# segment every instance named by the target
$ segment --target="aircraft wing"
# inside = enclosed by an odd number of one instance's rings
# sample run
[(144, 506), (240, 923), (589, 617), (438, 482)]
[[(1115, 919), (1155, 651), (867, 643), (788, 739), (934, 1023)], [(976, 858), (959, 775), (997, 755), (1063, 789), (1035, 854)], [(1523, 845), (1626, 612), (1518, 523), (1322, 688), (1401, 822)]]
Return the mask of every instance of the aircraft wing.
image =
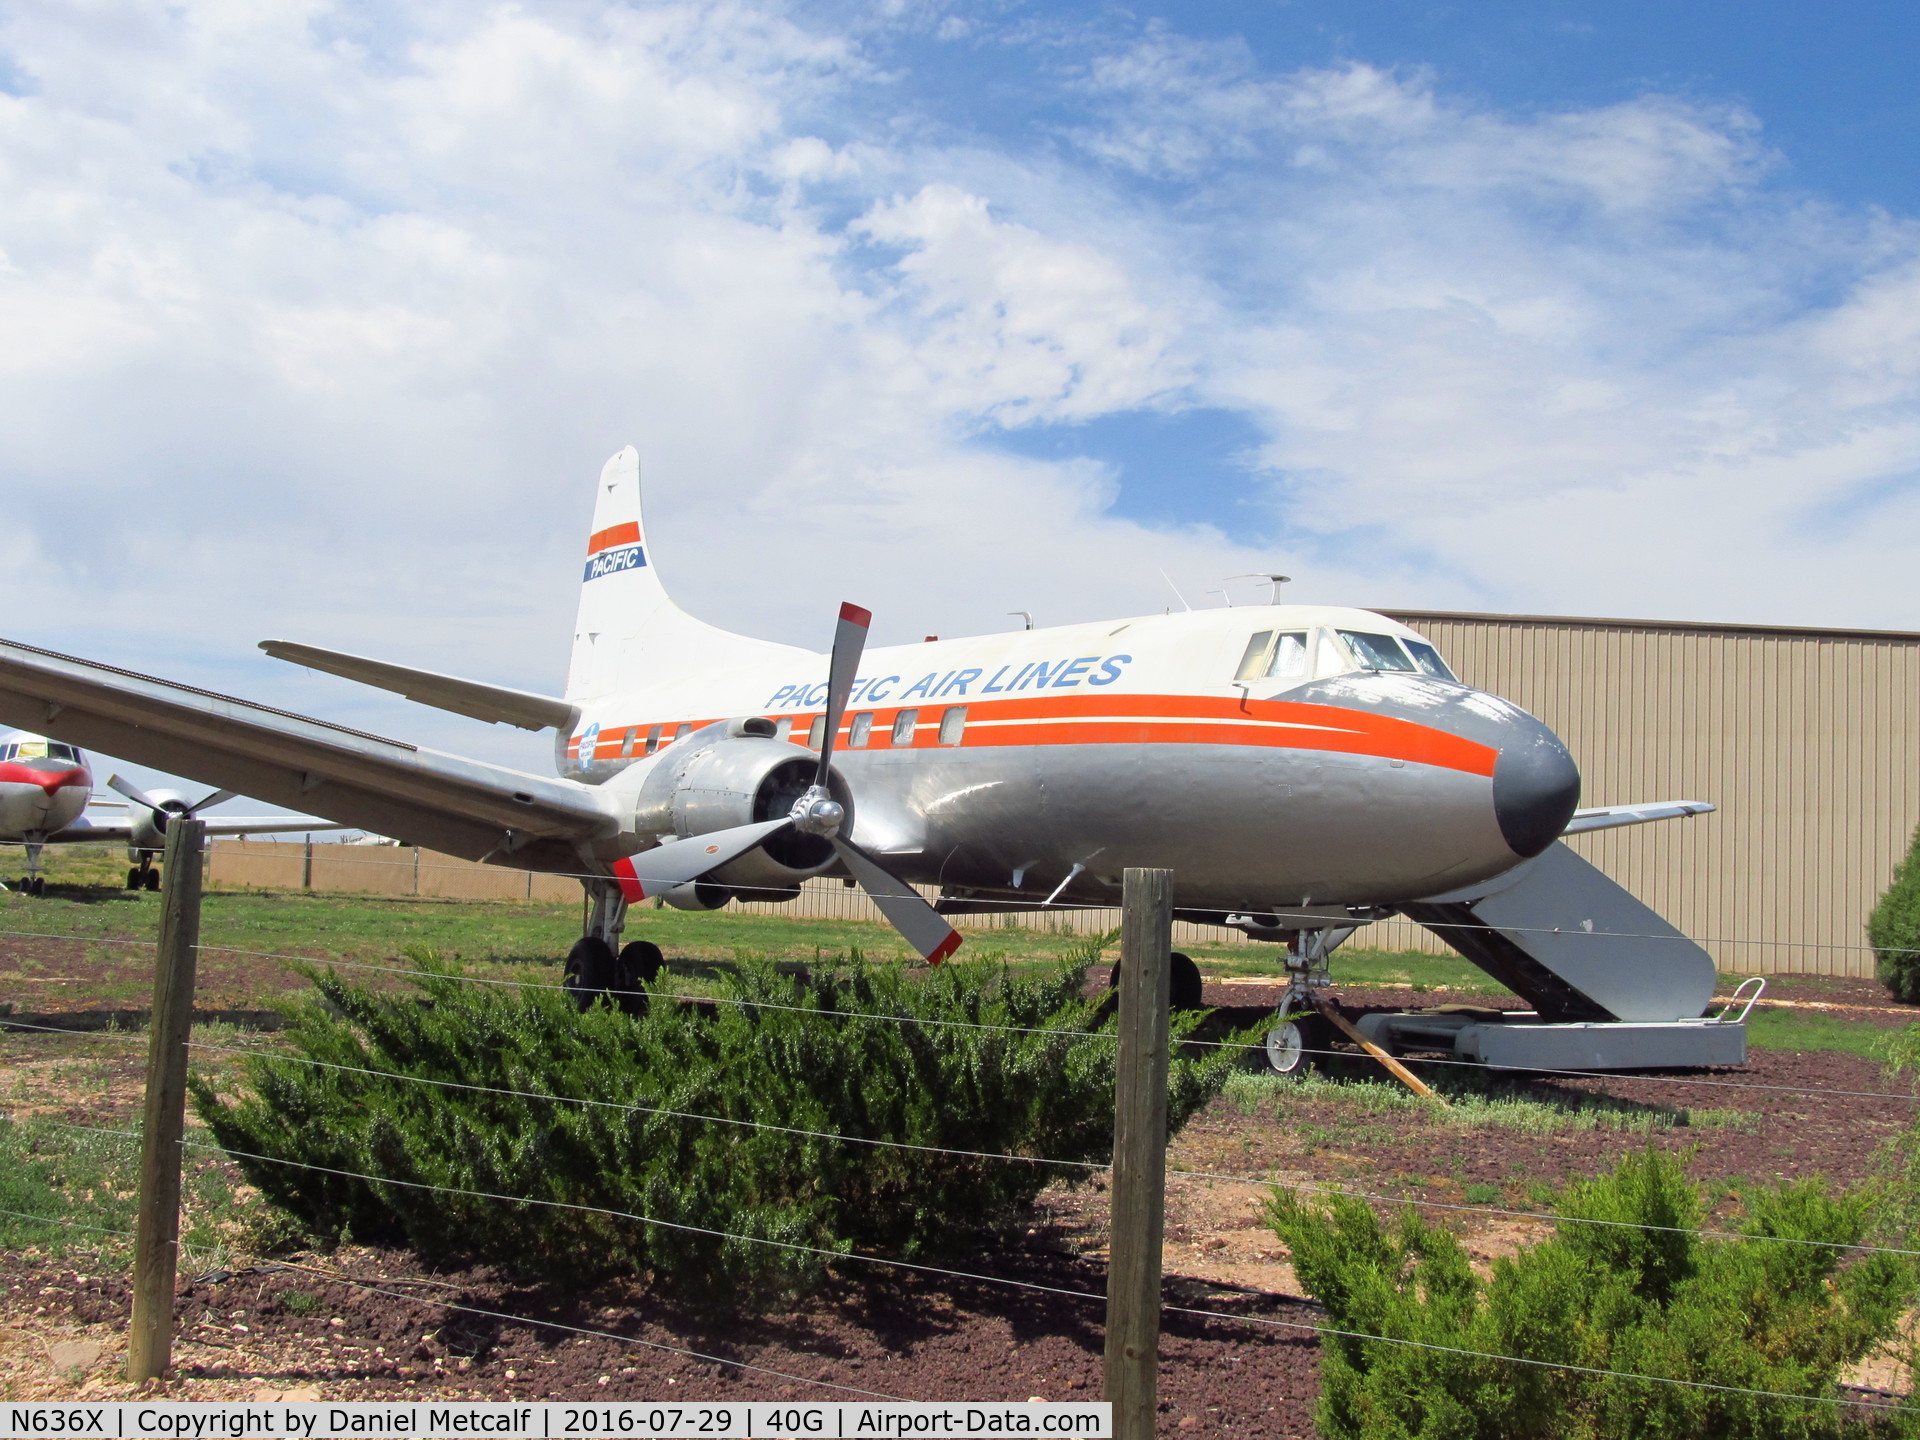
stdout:
[[(283, 832), (334, 831), (359, 828), (350, 824), (309, 816), (283, 816), (201, 818), (209, 837), (225, 837)], [(130, 821), (98, 821), (88, 816), (83, 816), (72, 825), (47, 837), (46, 843), (132, 843), (133, 827)]]
[(310, 810), (329, 820), (474, 859), (512, 857), (516, 866), (567, 871), (580, 868), (578, 843), (616, 834), (621, 826), (606, 796), (592, 787), (437, 752), (351, 728), (14, 642), (0, 641), (0, 721), (291, 808)]
[(1717, 807), (1711, 803), (1698, 801), (1664, 801), (1577, 810), (1562, 833), (1568, 835), (1714, 812)]

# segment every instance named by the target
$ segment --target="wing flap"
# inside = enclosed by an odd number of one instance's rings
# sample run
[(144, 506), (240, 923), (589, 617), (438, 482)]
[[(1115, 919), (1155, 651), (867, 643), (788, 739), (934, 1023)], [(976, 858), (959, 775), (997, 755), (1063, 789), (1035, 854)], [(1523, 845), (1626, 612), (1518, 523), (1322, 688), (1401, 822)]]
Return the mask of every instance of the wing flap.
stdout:
[(120, 757), (376, 833), (400, 837), (470, 859), (513, 854), (515, 864), (532, 868), (577, 869), (576, 843), (615, 834), (621, 827), (606, 796), (592, 787), (436, 752), (329, 722), (12, 642), (0, 641), (0, 720)]

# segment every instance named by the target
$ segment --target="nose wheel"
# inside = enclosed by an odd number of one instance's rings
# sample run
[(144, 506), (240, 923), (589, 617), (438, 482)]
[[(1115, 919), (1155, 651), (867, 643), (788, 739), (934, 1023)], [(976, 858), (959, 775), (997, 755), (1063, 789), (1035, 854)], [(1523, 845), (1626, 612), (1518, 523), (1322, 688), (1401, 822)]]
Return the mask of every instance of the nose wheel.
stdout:
[(1283, 1010), (1276, 1018), (1277, 1024), (1267, 1033), (1265, 1051), (1269, 1066), (1277, 1075), (1292, 1079), (1302, 1078), (1323, 1068), (1332, 1037), (1330, 1029), (1321, 1017), (1312, 1013), (1289, 1013)]

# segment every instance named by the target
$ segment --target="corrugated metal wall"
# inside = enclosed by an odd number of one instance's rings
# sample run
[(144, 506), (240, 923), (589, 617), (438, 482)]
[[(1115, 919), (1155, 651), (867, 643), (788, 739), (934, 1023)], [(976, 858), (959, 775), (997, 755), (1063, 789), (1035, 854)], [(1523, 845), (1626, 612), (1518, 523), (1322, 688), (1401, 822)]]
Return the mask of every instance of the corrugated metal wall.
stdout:
[[(1920, 634), (1684, 625), (1549, 617), (1479, 616), (1390, 611), (1434, 642), (1465, 681), (1513, 700), (1552, 726), (1570, 746), (1584, 776), (1583, 806), (1669, 799), (1705, 799), (1721, 807), (1714, 815), (1602, 832), (1569, 843), (1710, 950), (1723, 970), (1872, 974), (1872, 956), (1864, 947), (1866, 918), (1920, 820)], [(1380, 944), (1424, 943), (1397, 923), (1359, 938)]]

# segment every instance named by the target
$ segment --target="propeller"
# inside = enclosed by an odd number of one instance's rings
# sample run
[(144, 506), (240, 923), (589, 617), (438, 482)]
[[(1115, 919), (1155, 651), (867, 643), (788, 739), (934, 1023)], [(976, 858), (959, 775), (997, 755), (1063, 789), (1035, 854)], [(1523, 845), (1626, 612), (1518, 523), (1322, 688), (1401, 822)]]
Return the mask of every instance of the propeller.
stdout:
[(192, 817), (200, 811), (223, 803), (236, 797), (238, 793), (227, 789), (215, 790), (194, 804), (187, 804), (178, 799), (156, 800), (116, 773), (107, 782), (110, 788), (150, 811), (156, 829), (164, 834), (169, 817), (177, 815)]
[(647, 898), (696, 880), (753, 849), (787, 826), (828, 839), (849, 873), (899, 933), (931, 964), (938, 964), (957, 950), (962, 938), (917, 892), (840, 832), (846, 820), (846, 808), (834, 799), (828, 785), (837, 734), (861, 659), (872, 616), (866, 609), (846, 602), (841, 607), (831, 654), (825, 726), (814, 781), (784, 818), (692, 836), (616, 862), (614, 872)]

